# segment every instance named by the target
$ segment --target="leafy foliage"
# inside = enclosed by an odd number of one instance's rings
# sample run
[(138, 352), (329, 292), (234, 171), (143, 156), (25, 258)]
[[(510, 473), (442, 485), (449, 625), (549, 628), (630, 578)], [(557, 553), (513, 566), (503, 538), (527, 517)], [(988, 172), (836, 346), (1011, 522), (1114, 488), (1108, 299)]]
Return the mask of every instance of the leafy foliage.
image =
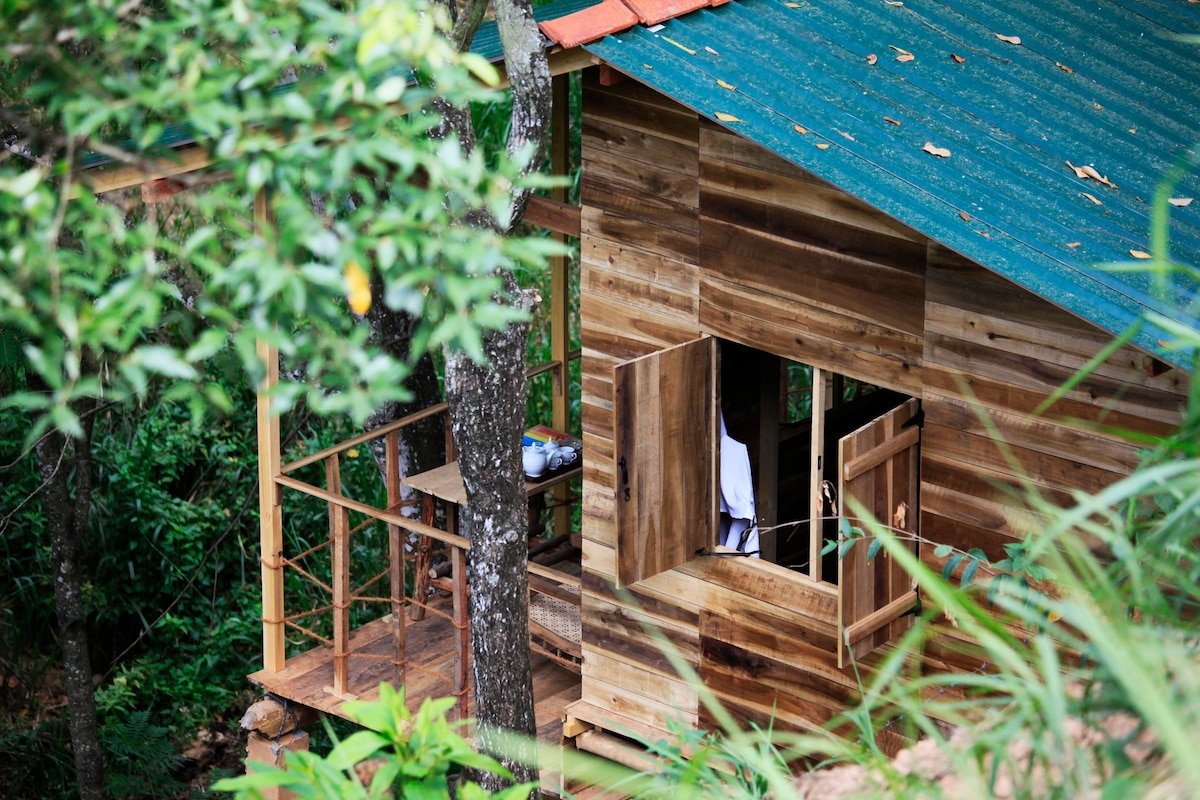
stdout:
[[(289, 753), (286, 770), (267, 764), (252, 764), (253, 773), (215, 783), (214, 789), (236, 793), (237, 798), (254, 798), (258, 790), (270, 787), (287, 787), (299, 797), (322, 798), (374, 798), (387, 796), (402, 800), (444, 800), (451, 796), (451, 777), (467, 767), (511, 777), (498, 761), (474, 751), (446, 719), (446, 713), (454, 706), (454, 699), (425, 700), (415, 715), (406, 708), (403, 690), (396, 691), (387, 683), (380, 685), (380, 699), (376, 702), (351, 702), (344, 707), (350, 716), (369, 729), (357, 732), (338, 742), (326, 757), (309, 752)], [(457, 785), (457, 796), (467, 800), (481, 800), (490, 797), (500, 800), (524, 800), (535, 784), (517, 784), (491, 796), (471, 782)], [(353, 770), (356, 764), (378, 758), (369, 786), (364, 787)]]
[[(230, 406), (225, 391), (196, 368), (232, 340), (242, 368), (255, 379), (263, 373), (255, 342), (269, 341), (304, 378), (283, 381), (276, 400), (283, 409), (305, 395), (310, 407), (324, 412), (347, 411), (361, 419), (381, 401), (401, 397), (407, 367), (367, 345), (367, 328), (346, 308), (347, 276), (367, 265), (383, 287), (376, 300), (418, 318), (412, 353), (449, 344), (482, 359), (480, 330), (505, 326), (517, 313), (500, 301), (497, 270), (536, 265), (554, 248), (537, 238), (501, 237), (459, 224), (475, 210), (503, 217), (520, 165), (496, 155), (490, 170), (483, 156), (466, 154), (454, 139), (433, 140), (425, 135), (440, 120), (431, 103), (438, 95), (457, 105), (489, 97), (476, 78), (495, 79), (493, 69), (479, 58), (456, 53), (442, 34), (445, 22), (440, 10), (392, 0), (373, 0), (356, 9), (336, 3), (196, 0), (111, 9), (102, 4), (47, 6), (20, 3), (0, 24), (6, 87), (20, 92), (27, 114), (4, 113), (30, 161), (10, 154), (0, 162), (0, 217), (7, 246), (0, 253), (0, 323), (27, 340), (22, 351), (37, 390), (13, 392), (2, 403), (33, 412), (32, 438), (51, 425), (73, 435), (81, 430), (70, 401), (91, 396), (117, 402), (147, 396), (153, 376), (173, 382), (167, 400), (186, 400), (196, 416), (208, 405)], [(220, 179), (176, 196), (172, 235), (135, 199), (90, 195), (98, 157), (151, 171), (155, 159), (173, 160), (168, 141), (194, 137)], [(251, 212), (260, 189), (276, 222), (271, 230), (254, 228)], [(187, 319), (193, 334), (180, 340), (157, 335)], [(406, 82), (413, 71), (430, 79), (412, 87)]]

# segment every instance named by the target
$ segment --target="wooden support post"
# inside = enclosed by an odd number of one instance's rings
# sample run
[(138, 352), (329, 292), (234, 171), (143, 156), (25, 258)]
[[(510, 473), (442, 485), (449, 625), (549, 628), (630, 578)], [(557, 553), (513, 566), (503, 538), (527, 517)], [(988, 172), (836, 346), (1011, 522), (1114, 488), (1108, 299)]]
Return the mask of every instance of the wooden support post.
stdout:
[(454, 644), (455, 658), (454, 690), (459, 699), (459, 720), (465, 720), (468, 716), (468, 689), (471, 664), (470, 632), (468, 626), (468, 606), (469, 600), (467, 586), (466, 554), (464, 550), (452, 544), (449, 549), (452, 563), (453, 596), (453, 620), (456, 627)]
[[(555, 256), (551, 263), (551, 360), (560, 364), (553, 374), (552, 411), (552, 428), (569, 433), (569, 383), (570, 319), (569, 284), (567, 272), (568, 260), (565, 256)], [(554, 76), (552, 86), (551, 153), (551, 170), (555, 176), (567, 176), (570, 169), (570, 74)], [(554, 534), (568, 533), (571, 519), (571, 507), (565, 501), (571, 488), (565, 484), (552, 490)], [(568, 199), (566, 185), (553, 188), (553, 199), (565, 203)], [(556, 232), (552, 237), (564, 245), (568, 237)]]
[[(778, 494), (780, 375), (781, 368), (786, 369), (785, 362), (774, 356), (763, 353), (760, 357), (760, 407), (758, 441), (758, 458), (756, 502), (756, 511), (760, 527), (769, 529), (776, 525)], [(775, 532), (759, 536), (762, 559), (773, 562), (777, 560), (776, 546), (777, 538)]]
[(825, 407), (827, 401), (826, 372), (813, 366), (811, 384), (811, 398), (810, 507), (809, 576), (815, 581), (822, 581), (822, 559), (820, 554), (823, 546), (823, 530), (821, 493), (824, 470), (823, 464)]
[[(418, 539), (417, 549), (414, 567), (413, 602), (409, 608), (409, 618), (415, 622), (425, 618), (425, 609), (424, 604), (428, 602), (429, 582), (429, 573), (432, 556), (432, 541), (429, 536), (421, 535)], [(423, 500), (421, 522), (429, 527), (434, 524), (435, 508), (435, 499), (431, 494), (426, 494)]]
[[(405, 594), (405, 534), (402, 528), (395, 524), (388, 524), (389, 544), (389, 569), (391, 608), (391, 621), (394, 645), (394, 658), (395, 680), (398, 687), (404, 685), (406, 678), (405, 670), (406, 654), (406, 628), (404, 618)], [(398, 509), (401, 501), (400, 474), (399, 431), (394, 429), (385, 438), (385, 473), (388, 510)]]
[[(349, 510), (331, 501), (329, 507), (332, 569), (333, 643), (334, 647), (333, 668), (333, 693), (340, 696), (349, 694), (349, 664), (350, 544)], [(325, 460), (326, 487), (328, 492), (340, 496), (342, 492), (338, 454), (333, 454)]]
[[(251, 732), (248, 737), (247, 750), (247, 771), (254, 772), (253, 763), (265, 764), (286, 769), (286, 757), (289, 752), (305, 751), (309, 750), (309, 734), (302, 730), (296, 730), (275, 738), (269, 738), (257, 732)], [(296, 797), (295, 793), (283, 787), (271, 787), (259, 790), (258, 796), (266, 800), (289, 800)]]
[[(280, 429), (278, 416), (272, 412), (269, 393), (278, 382), (278, 351), (261, 340), (256, 347), (265, 372), (263, 380), (257, 388), (257, 430), (259, 466), (260, 551), (261, 567), (264, 669), (273, 672), (281, 671), (285, 664), (285, 624), (282, 518), (282, 499), (275, 479), (281, 474)], [(260, 190), (254, 200), (254, 228), (262, 235), (273, 223), (265, 190)]]

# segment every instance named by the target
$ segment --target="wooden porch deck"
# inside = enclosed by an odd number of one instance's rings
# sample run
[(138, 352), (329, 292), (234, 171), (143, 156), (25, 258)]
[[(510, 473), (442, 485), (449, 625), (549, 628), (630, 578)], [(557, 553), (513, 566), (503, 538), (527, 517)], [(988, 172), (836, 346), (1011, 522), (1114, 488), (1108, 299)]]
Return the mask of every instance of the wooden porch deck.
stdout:
[[(390, 660), (393, 650), (390, 614), (351, 631), (348, 693), (339, 696), (333, 692), (333, 647), (322, 645), (287, 659), (285, 668), (277, 672), (261, 670), (247, 677), (267, 693), (327, 713), (347, 718), (343, 708), (346, 700), (377, 700), (381, 681), (397, 686), (395, 669)], [(454, 628), (449, 620), (435, 612), (418, 621), (406, 620), (406, 647), (410, 665), (406, 677), (406, 698), (409, 709), (415, 712), (424, 699), (449, 696), (453, 693), (454, 647)], [(532, 654), (535, 709), (539, 740), (557, 745), (560, 741), (565, 707), (581, 697), (580, 676), (536, 652)], [(468, 691), (468, 716), (474, 715), (474, 692)], [(435, 609), (440, 602), (449, 605), (449, 597), (430, 603)]]

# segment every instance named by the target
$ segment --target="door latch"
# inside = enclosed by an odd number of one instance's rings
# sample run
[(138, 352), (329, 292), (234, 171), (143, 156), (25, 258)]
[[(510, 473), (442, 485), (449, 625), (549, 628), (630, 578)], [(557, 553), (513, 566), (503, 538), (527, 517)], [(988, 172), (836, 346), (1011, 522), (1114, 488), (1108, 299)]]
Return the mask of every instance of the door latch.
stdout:
[(623, 455), (619, 460), (618, 464), (621, 471), (622, 481), (624, 488), (624, 501), (630, 501), (630, 493), (629, 482), (626, 458)]

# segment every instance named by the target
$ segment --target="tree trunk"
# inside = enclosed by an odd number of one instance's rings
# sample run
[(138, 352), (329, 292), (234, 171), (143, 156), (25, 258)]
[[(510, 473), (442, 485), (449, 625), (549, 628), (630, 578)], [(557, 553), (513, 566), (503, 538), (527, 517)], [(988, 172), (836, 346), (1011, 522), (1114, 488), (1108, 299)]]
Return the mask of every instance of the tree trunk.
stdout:
[[(480, 750), (498, 758), (520, 782), (537, 781), (536, 730), (529, 641), (527, 552), (528, 518), (520, 444), (525, 412), (527, 324), (513, 325), (483, 337), (488, 364), (475, 364), (463, 352), (446, 352), (446, 388), (459, 464), (468, 497), (461, 519), (464, 533), (471, 541), (468, 581), (471, 597), (471, 634)], [(493, 0), (513, 97), (513, 117), (506, 149), (510, 155), (527, 157), (526, 173), (542, 170), (550, 135), (551, 77), (542, 37), (533, 18), (531, 0)], [(473, 0), (458, 19), (453, 36), (460, 49), (468, 48), (487, 0)], [(445, 131), (453, 130), (468, 150), (475, 144), (469, 109), (442, 108)], [(507, 220), (487, 220), (492, 227), (511, 231), (523, 214), (530, 190), (516, 189)], [(531, 312), (539, 299), (534, 292), (520, 292), (511, 273), (504, 273), (505, 288), (513, 303)], [(496, 775), (474, 776), (492, 792), (504, 784)], [(526, 744), (513, 753), (510, 735), (526, 738)]]
[(91, 437), (94, 424), (94, 403), (92, 408), (78, 409), (84, 430), (82, 439), (69, 439), (52, 429), (36, 445), (40, 476), (44, 484), (43, 501), (47, 528), (50, 536), (55, 574), (54, 583), (59, 637), (63, 660), (64, 680), (68, 698), (67, 713), (80, 799), (101, 800), (104, 796), (104, 768), (92, 677), (86, 618), (79, 572), (80, 558), (89, 520), (92, 483)]
[[(520, 782), (537, 780), (536, 755), (532, 745), (536, 730), (529, 648), (526, 497), (520, 447), (525, 407), (527, 324), (514, 324), (484, 339), (491, 364), (476, 364), (464, 353), (448, 353), (445, 373), (454, 435), (459, 451), (459, 461), (468, 499), (461, 518), (463, 532), (471, 541), (468, 580), (471, 596), (471, 636), (480, 750), (499, 758)], [(515, 759), (501, 742), (505, 731), (529, 737), (529, 743)], [(481, 775), (476, 778), (492, 792), (504, 783), (496, 776)], [(527, 305), (533, 305), (533, 298), (525, 292), (519, 295)]]

